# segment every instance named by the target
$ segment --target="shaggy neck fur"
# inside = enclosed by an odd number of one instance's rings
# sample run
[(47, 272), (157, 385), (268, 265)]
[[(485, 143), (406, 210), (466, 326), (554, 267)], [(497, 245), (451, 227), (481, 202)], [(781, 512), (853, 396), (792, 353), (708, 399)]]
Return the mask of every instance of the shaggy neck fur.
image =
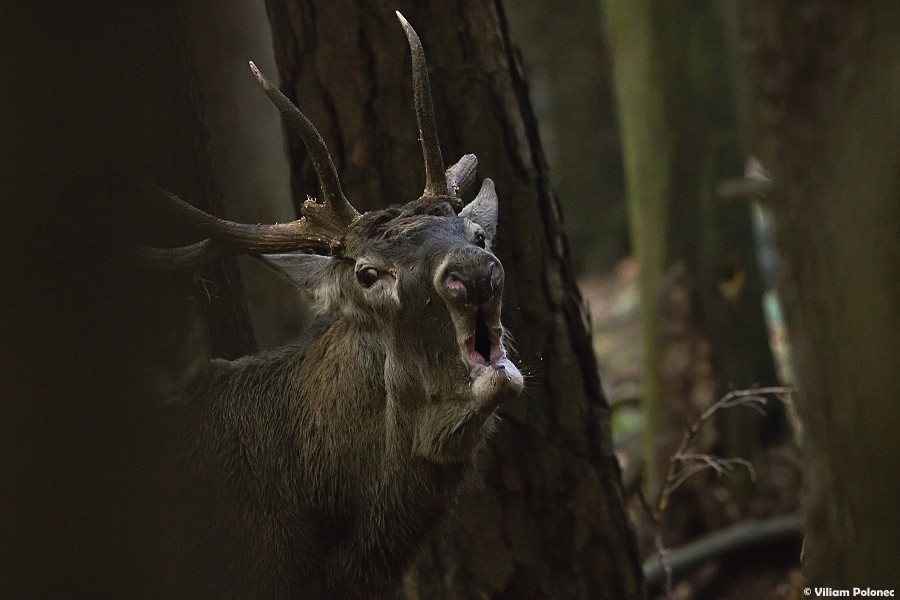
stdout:
[[(306, 346), (294, 346), (232, 362), (214, 360), (201, 398), (186, 407), (175, 420), (186, 427), (180, 440), (187, 448), (181, 454), (194, 485), (206, 489), (210, 506), (198, 506), (197, 525), (205, 528), (199, 552), (208, 554), (204, 561), (212, 585), (203, 593), (235, 595), (266, 588), (274, 595), (363, 597), (399, 578), (418, 546), (446, 515), (458, 489), (472, 468), (472, 439), (483, 432), (488, 415), (472, 416), (467, 397), (457, 399), (458, 415), (434, 408), (447, 401), (419, 377), (396, 375), (427, 370), (427, 365), (395, 365), (401, 358), (373, 332), (360, 331), (341, 318), (328, 326)], [(457, 442), (466, 449), (461, 456), (449, 455), (453, 460), (436, 460), (427, 453)], [(214, 431), (197, 432), (189, 428), (197, 424)], [(454, 434), (467, 439), (447, 442)]]

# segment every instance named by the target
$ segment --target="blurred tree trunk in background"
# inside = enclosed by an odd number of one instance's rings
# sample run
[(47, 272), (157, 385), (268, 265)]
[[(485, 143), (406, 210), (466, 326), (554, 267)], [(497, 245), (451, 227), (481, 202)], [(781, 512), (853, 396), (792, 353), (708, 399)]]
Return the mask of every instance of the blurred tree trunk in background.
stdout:
[(549, 2), (545, 0), (507, 0), (504, 4), (509, 21), (511, 35), (521, 51), (552, 181), (564, 213), (564, 228), (571, 242), (573, 263), (579, 275), (611, 271), (617, 261), (629, 253), (628, 230), (621, 147), (613, 90), (611, 61), (603, 33), (602, 12), (598, 0), (572, 0), (565, 2)]
[[(0, 465), (0, 531), (0, 598), (160, 597), (158, 563), (136, 538), (146, 516), (161, 509), (140, 492), (144, 473), (135, 467), (144, 462), (136, 443), (148, 399), (143, 377), (148, 364), (147, 349), (171, 327), (166, 310), (195, 288), (190, 277), (160, 279), (139, 269), (128, 257), (129, 242), (185, 243), (197, 240), (189, 228), (176, 226), (151, 195), (124, 179), (135, 174), (161, 184), (209, 211), (219, 211), (222, 203), (213, 179), (201, 107), (195, 102), (196, 76), (186, 45), (183, 14), (176, 2), (127, 3), (88, 0), (77, 3), (5, 5), (2, 24), (0, 69), (7, 84), (0, 93), (4, 127), (0, 148), (0, 207), (4, 225), (0, 229)], [(203, 273), (220, 300), (209, 305), (216, 354), (236, 357), (253, 350), (253, 340), (233, 263), (226, 261)]]
[[(214, 3), (195, 0), (180, 0), (184, 5), (187, 50), (196, 66), (197, 100), (202, 102), (204, 119), (208, 130), (211, 170), (222, 196), (223, 213), (227, 218), (244, 223), (268, 223), (287, 222), (298, 218), (290, 195), (289, 174), (279, 113), (259, 87), (249, 70), (248, 60), (253, 60), (263, 72), (275, 72), (271, 33), (264, 4), (237, 0), (220, 0)], [(291, 285), (250, 259), (239, 256), (238, 260), (254, 332), (260, 348), (272, 348), (294, 338), (302, 331), (306, 316), (301, 296)]]
[[(648, 468), (644, 471), (652, 494), (684, 429), (717, 395), (729, 390), (777, 383), (762, 310), (762, 284), (757, 265), (749, 205), (742, 202), (722, 202), (714, 194), (720, 179), (742, 176), (745, 156), (736, 125), (725, 19), (719, 2), (671, 2), (667, 0), (606, 0), (606, 15), (611, 41), (623, 141), (632, 239), (640, 265), (641, 320), (644, 352), (644, 390)], [(720, 431), (724, 446), (719, 451), (725, 456), (750, 456), (762, 437), (760, 417), (747, 408), (723, 412)], [(674, 311), (696, 331), (672, 331), (665, 314)], [(707, 355), (712, 367), (712, 386), (706, 366)], [(699, 367), (685, 362), (697, 360)]]
[(897, 588), (896, 556), (900, 556), (900, 522), (895, 511), (900, 492), (900, 217), (900, 16), (895, 0), (850, 3), (822, 0), (798, 4), (767, 0), (739, 0), (738, 4), (753, 115), (753, 147), (774, 177), (773, 205), (780, 258), (779, 289), (786, 312), (799, 394), (797, 402), (804, 428), (806, 538), (804, 548), (804, 571), (810, 586)]
[[(225, 211), (224, 195), (215, 168), (202, 82), (193, 48), (189, 18), (184, 0), (169, 0), (160, 3), (157, 12), (175, 43), (163, 52), (157, 63), (161, 69), (171, 69), (161, 75), (173, 82), (172, 100), (156, 110), (161, 119), (172, 119), (166, 134), (172, 137), (167, 142), (181, 151), (175, 153), (167, 152), (166, 144), (141, 150), (147, 154), (141, 156), (132, 167), (142, 175), (185, 198), (192, 204), (212, 214), (223, 215)], [(251, 353), (257, 349), (241, 278), (234, 258), (229, 257), (210, 265), (202, 274), (208, 317), (213, 356), (231, 359)], [(179, 222), (173, 228), (177, 233), (177, 238), (167, 231), (147, 242), (161, 246), (196, 242), (196, 234)], [(177, 278), (163, 276), (163, 289), (171, 286), (164, 280)], [(129, 40), (134, 44), (146, 43), (146, 40)], [(167, 218), (162, 222), (171, 227), (172, 221)], [(198, 293), (200, 285), (188, 293)]]
[[(410, 0), (384, 2), (267, 0), (280, 74), (286, 91), (317, 126), (333, 154), (347, 196), (361, 210), (417, 199), (424, 187), (424, 170), (413, 109), (409, 49), (393, 10), (399, 9), (420, 33), (429, 63), (438, 126), (445, 160), (451, 162), (467, 151), (478, 154), (480, 176), (494, 178), (501, 201), (497, 249), (508, 274), (503, 318), (516, 338), (519, 361), (529, 376), (526, 394), (503, 411), (504, 418), (478, 470), (483, 480), (464, 495), (446, 533), (436, 536), (404, 581), (404, 598), (641, 598), (641, 572), (623, 506), (618, 471), (611, 449), (608, 410), (600, 388), (588, 332), (560, 224), (559, 207), (551, 192), (527, 92), (499, 4), (490, 0), (442, 1), (421, 5)], [(290, 136), (295, 201), (316, 193), (315, 181), (299, 140)]]

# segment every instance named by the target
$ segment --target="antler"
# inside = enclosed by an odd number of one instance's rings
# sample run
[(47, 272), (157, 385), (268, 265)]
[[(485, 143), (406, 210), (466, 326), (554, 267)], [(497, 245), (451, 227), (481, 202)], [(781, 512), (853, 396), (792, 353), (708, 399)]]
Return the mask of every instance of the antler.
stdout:
[(137, 252), (149, 265), (161, 270), (197, 269), (225, 255), (244, 253), (259, 254), (294, 251), (334, 253), (340, 246), (347, 228), (360, 215), (343, 194), (335, 166), (321, 136), (312, 124), (298, 108), (260, 73), (254, 63), (250, 62), (251, 71), (266, 94), (281, 112), (290, 126), (299, 134), (305, 144), (319, 181), (324, 202), (320, 204), (309, 198), (301, 206), (301, 218), (290, 223), (267, 225), (254, 225), (231, 222), (211, 215), (183, 201), (174, 194), (161, 190), (171, 207), (210, 237), (197, 243), (181, 247), (164, 249), (140, 247)]
[(448, 199), (449, 194), (435, 121), (426, 62), (421, 41), (413, 28), (400, 12), (395, 12), (405, 32), (412, 53), (412, 71), (415, 108), (425, 165), (426, 181), (422, 199)]
[(253, 74), (264, 91), (273, 103), (281, 112), (287, 122), (302, 139), (306, 147), (320, 183), (324, 202), (341, 224), (345, 227), (359, 214), (343, 194), (337, 172), (329, 152), (322, 138), (317, 130), (302, 112), (264, 76), (260, 72), (251, 60), (249, 64)]
[[(259, 71), (251, 60), (250, 69), (265, 93), (280, 111), (287, 122), (303, 141), (317, 175), (322, 193), (322, 204), (308, 198), (301, 207), (301, 218), (290, 223), (269, 225), (254, 225), (231, 222), (206, 213), (162, 189), (163, 195), (174, 209), (210, 237), (188, 246), (166, 249), (139, 247), (137, 252), (150, 266), (163, 270), (197, 269), (225, 255), (244, 253), (259, 254), (298, 251), (334, 254), (339, 249), (347, 229), (359, 214), (343, 194), (335, 166), (323, 139), (307, 117)], [(435, 122), (427, 68), (421, 41), (407, 20), (397, 11), (411, 49), (415, 107), (426, 172), (426, 183), (421, 201), (447, 200), (458, 210), (461, 206), (460, 195), (474, 180), (477, 160), (473, 154), (464, 155), (458, 162), (445, 171)]]

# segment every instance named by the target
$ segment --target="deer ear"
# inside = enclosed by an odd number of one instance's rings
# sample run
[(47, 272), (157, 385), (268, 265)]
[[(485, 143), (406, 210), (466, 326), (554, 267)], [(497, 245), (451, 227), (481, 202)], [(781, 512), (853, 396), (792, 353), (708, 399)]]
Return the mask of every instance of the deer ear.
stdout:
[(312, 254), (286, 253), (285, 254), (251, 255), (263, 264), (284, 277), (297, 286), (318, 297), (324, 285), (333, 281), (334, 276), (332, 271), (335, 258)]
[(460, 216), (466, 217), (475, 223), (480, 225), (489, 239), (492, 241), (496, 233), (498, 217), (498, 200), (492, 179), (486, 178), (483, 182), (480, 190), (474, 199), (459, 212)]

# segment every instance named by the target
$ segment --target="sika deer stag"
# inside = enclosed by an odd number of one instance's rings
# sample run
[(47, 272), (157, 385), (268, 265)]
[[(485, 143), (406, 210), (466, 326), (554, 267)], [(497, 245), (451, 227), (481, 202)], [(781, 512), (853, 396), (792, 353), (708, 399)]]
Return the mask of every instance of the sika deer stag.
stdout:
[(168, 406), (179, 429), (177, 450), (186, 478), (204, 497), (182, 515), (197, 531), (196, 544), (179, 556), (184, 578), (191, 580), (196, 594), (220, 597), (367, 597), (391, 590), (429, 533), (439, 525), (473, 468), (473, 456), (493, 426), (495, 407), (520, 395), (524, 378), (507, 356), (500, 316), (504, 269), (491, 250), (499, 213), (493, 183), (487, 178), (473, 201), (461, 208), (460, 193), (474, 179), (475, 157), (469, 154), (445, 172), (438, 141), (422, 45), (413, 29), (398, 12), (412, 51), (415, 105), (426, 169), (426, 185), (422, 197), (403, 206), (359, 214), (344, 196), (331, 158), (316, 128), (250, 63), (254, 76), (305, 144), (321, 185), (322, 203), (306, 200), (299, 221), (274, 225), (244, 225), (221, 220), (168, 195), (169, 204), (209, 236), (199, 243), (179, 248), (147, 249), (148, 258), (164, 269), (194, 269), (227, 254), (248, 253), (268, 262), (314, 296), (322, 315), (303, 343), (235, 361), (205, 360), (185, 385), (187, 401)]

